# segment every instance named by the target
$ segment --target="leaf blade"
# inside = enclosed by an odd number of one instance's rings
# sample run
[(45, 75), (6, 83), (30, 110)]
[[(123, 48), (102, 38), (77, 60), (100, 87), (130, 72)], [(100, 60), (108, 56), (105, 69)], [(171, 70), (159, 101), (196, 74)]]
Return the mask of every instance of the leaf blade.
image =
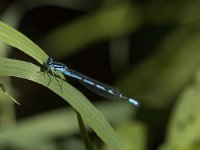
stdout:
[[(87, 100), (82, 93), (81, 93), (73, 87), (66, 82), (63, 82), (62, 89), (63, 87), (63, 91), (68, 91), (66, 92), (61, 92), (59, 84), (57, 80), (56, 80), (51, 76), (52, 80), (48, 87), (51, 90), (60, 96), (65, 100), (75, 109), (81, 114), (83, 118), (96, 133), (111, 149), (115, 150), (119, 150), (123, 149), (123, 147), (116, 134), (112, 127), (109, 124), (103, 115), (92, 105), (90, 101)], [(22, 61), (5, 58), (0, 58), (0, 76), (11, 76), (20, 78), (27, 79), (40, 84), (44, 86), (48, 86), (49, 78), (47, 74), (45, 76), (43, 73), (39, 73), (40, 69), (40, 67), (33, 65), (33, 64)]]
[(32, 57), (36, 60), (41, 64), (46, 60), (47, 60), (48, 56), (45, 52), (28, 38), (21, 33), (11, 27), (0, 21), (0, 41), (1, 41), (16, 48), (17, 48), (28, 55)]

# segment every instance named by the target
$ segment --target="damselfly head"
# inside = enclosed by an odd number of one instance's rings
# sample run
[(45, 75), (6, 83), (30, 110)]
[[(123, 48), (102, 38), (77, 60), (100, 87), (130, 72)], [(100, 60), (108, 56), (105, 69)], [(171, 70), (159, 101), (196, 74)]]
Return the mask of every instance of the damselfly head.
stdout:
[(53, 64), (53, 59), (49, 57), (47, 61), (46, 62), (47, 65), (49, 65)]

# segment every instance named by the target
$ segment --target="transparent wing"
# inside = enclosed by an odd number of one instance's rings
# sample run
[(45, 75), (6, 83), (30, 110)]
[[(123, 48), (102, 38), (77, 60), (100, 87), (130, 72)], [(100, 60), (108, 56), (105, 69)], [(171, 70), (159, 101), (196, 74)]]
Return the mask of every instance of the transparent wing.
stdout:
[(99, 95), (106, 98), (111, 99), (122, 98), (119, 96), (123, 94), (118, 90), (118, 89), (108, 85), (96, 80), (82, 74), (78, 72), (71, 69), (69, 71), (74, 74), (77, 74), (75, 75), (80, 77), (78, 78), (76, 78), (79, 82), (90, 90), (97, 94), (98, 95)]
[(92, 91), (97, 94), (103, 97), (110, 99), (124, 99), (136, 106), (139, 106), (140, 104), (139, 102), (131, 98), (128, 98), (123, 95), (122, 94), (118, 89), (108, 85), (96, 80), (82, 74), (73, 70), (69, 69), (68, 70), (69, 72), (75, 75), (70, 76), (76, 78), (79, 82)]

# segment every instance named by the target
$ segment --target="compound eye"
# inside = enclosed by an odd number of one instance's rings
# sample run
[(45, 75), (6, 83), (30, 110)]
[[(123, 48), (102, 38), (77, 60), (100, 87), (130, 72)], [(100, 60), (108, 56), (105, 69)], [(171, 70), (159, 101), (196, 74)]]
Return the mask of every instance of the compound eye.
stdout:
[(53, 59), (49, 57), (47, 61), (47, 64), (50, 65), (53, 63)]

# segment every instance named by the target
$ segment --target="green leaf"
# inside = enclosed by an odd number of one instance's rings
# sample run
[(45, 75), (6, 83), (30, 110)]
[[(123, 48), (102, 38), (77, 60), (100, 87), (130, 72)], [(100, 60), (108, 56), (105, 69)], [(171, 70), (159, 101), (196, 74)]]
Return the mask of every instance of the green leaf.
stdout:
[[(80, 92), (67, 83), (63, 81), (62, 87), (63, 91), (68, 91), (66, 92), (62, 92), (59, 84), (57, 80), (51, 76), (52, 79), (48, 88), (60, 96), (64, 99), (76, 110), (81, 114), (83, 118), (96, 133), (108, 146), (115, 150), (123, 149), (121, 144), (116, 134), (105, 118)], [(13, 60), (12, 59), (0, 58), (0, 76), (12, 76), (21, 78), (33, 81), (38, 83), (44, 86), (47, 86), (49, 82), (49, 76), (44, 74), (40, 72), (40, 67), (34, 65), (23, 61)], [(42, 64), (48, 57), (39, 47), (21, 33), (1, 22), (0, 23), (0, 41), (4, 41), (3, 42), (17, 48), (35, 59)]]
[(76, 112), (78, 120), (80, 131), (81, 135), (85, 145), (86, 150), (93, 150), (94, 149), (90, 138), (86, 129), (86, 128), (84, 124), (84, 122), (80, 114), (81, 113)]
[(29, 39), (25, 36), (16, 30), (11, 27), (7, 25), (2, 22), (0, 22), (0, 41), (1, 41), (16, 48), (17, 48), (22, 51), (28, 55), (32, 57), (40, 63), (42, 64), (48, 57), (46, 53), (39, 47)]
[[(19, 121), (17, 123), (17, 128), (10, 126), (6, 126), (0, 127), (0, 144), (3, 145), (7, 144), (8, 140), (10, 145), (14, 145), (16, 150), (19, 146), (19, 149), (38, 149), (44, 143), (49, 142), (49, 144), (53, 144), (51, 140), (48, 139), (53, 139), (56, 137), (68, 136), (76, 134), (79, 132), (76, 114), (74, 113), (74, 109), (66, 107), (36, 115)], [(127, 103), (123, 103), (119, 101), (109, 101), (105, 102), (96, 104), (96, 107), (102, 112), (103, 112), (107, 119), (114, 124), (118, 124), (119, 122), (123, 122), (127, 120), (132, 118), (132, 116), (134, 109), (127, 109), (127, 107), (132, 107)], [(88, 130), (88, 124), (85, 124)]]
[[(200, 111), (200, 95), (199, 91), (200, 91), (199, 81), (196, 83), (184, 90), (179, 99), (179, 101), (176, 106), (173, 113), (172, 114), (172, 118), (171, 118), (166, 140), (164, 147), (165, 149), (170, 150), (199, 150), (200, 148), (200, 143), (199, 145), (200, 137), (200, 117), (199, 119)], [(200, 78), (200, 73), (199, 76)]]
[(116, 125), (116, 131), (120, 136), (122, 143), (123, 143), (126, 150), (146, 150), (147, 148), (147, 128), (142, 122), (132, 121), (124, 121), (126, 122), (122, 122)]

